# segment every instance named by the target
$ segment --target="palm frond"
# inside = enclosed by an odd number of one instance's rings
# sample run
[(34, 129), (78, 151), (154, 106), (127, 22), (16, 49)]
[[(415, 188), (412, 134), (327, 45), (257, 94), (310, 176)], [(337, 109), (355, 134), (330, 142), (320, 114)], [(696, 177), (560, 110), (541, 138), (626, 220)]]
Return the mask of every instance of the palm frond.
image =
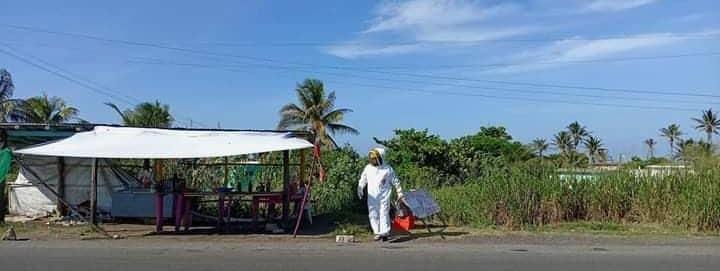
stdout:
[(343, 133), (355, 135), (357, 135), (360, 133), (354, 128), (343, 124), (331, 123), (327, 125), (329, 130), (334, 134)]
[(296, 129), (299, 127), (308, 127), (308, 126), (307, 122), (303, 119), (299, 118), (296, 118), (292, 116), (287, 116), (282, 118), (281, 119), (277, 125), (277, 129), (290, 129), (288, 130)]
[(323, 116), (323, 121), (327, 122), (328, 123), (339, 122), (343, 120), (345, 114), (354, 112), (352, 111), (354, 110), (343, 108), (339, 109), (337, 109), (330, 112)]
[(109, 102), (103, 103), (108, 106), (112, 109), (120, 116), (122, 121), (124, 125), (130, 126), (134, 126), (133, 122), (131, 119), (129, 112), (125, 112), (121, 111), (119, 107), (113, 103)]

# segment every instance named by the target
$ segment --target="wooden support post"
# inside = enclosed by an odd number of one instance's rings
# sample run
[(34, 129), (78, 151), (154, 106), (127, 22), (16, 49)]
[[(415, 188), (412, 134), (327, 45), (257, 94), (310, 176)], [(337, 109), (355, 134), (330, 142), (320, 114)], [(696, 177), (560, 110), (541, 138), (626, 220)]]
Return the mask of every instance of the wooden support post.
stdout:
[(66, 198), (66, 194), (65, 191), (66, 187), (65, 180), (65, 161), (64, 157), (58, 157), (58, 182), (57, 186), (58, 198), (56, 199), (57, 211), (60, 216), (63, 217), (67, 215), (67, 210), (63, 202)]
[(289, 227), (289, 209), (290, 201), (289, 197), (290, 185), (290, 171), (289, 167), (290, 159), (290, 154), (288, 150), (284, 150), (283, 153), (283, 189), (282, 198), (283, 202), (282, 211), (282, 221), (283, 227)]
[(164, 179), (165, 178), (164, 173), (164, 165), (163, 160), (154, 160), (154, 168), (155, 166), (154, 173), (154, 178), (156, 182), (162, 182)]
[(90, 195), (90, 223), (94, 225), (98, 225), (97, 216), (97, 177), (98, 163), (97, 158), (92, 158), (91, 182)]
[(229, 159), (228, 157), (224, 157), (224, 165), (223, 163), (224, 169), (224, 187), (227, 187), (229, 183), (229, 169), (228, 165), (229, 163)]
[(8, 147), (9, 146), (8, 137), (7, 131), (4, 129), (0, 129), (0, 139), (2, 142), (2, 149), (4, 149)]

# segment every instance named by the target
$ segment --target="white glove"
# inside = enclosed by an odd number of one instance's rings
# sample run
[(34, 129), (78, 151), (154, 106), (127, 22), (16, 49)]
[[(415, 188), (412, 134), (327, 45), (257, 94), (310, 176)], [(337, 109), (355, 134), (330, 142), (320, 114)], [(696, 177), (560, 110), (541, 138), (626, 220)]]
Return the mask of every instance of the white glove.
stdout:
[(362, 187), (358, 186), (357, 189), (357, 195), (359, 199), (362, 199), (364, 195), (364, 191), (363, 191), (364, 189)]

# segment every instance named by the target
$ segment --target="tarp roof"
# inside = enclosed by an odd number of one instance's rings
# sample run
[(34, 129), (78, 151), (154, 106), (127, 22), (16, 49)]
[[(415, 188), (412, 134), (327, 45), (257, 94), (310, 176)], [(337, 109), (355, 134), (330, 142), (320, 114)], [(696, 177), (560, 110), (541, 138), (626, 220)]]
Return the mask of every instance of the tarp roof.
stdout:
[(70, 137), (49, 143), (33, 146), (15, 151), (15, 153), (30, 155), (66, 157), (93, 158), (168, 159), (179, 158), (196, 158), (219, 157), (309, 148), (313, 145), (306, 140), (292, 136), (290, 132), (233, 131), (183, 130), (98, 126), (91, 131), (78, 133)]

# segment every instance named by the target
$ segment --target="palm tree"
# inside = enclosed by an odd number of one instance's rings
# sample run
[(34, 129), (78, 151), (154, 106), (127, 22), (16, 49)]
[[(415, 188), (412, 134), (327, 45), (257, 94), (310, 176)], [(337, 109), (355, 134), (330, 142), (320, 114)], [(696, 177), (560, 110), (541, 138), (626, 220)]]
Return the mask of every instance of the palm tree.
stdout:
[(654, 157), (654, 148), (657, 143), (653, 138), (649, 138), (644, 141), (644, 143), (648, 149), (648, 159)]
[(17, 108), (20, 103), (20, 100), (12, 99), (13, 94), (15, 89), (11, 74), (5, 69), (0, 69), (0, 122), (6, 122), (12, 119), (18, 119), (17, 112)]
[(336, 97), (334, 90), (326, 96), (323, 82), (316, 79), (306, 79), (302, 84), (298, 84), (296, 88), (299, 104), (291, 103), (284, 106), (280, 109), (281, 119), (278, 125), (278, 129), (299, 129), (311, 132), (314, 142), (319, 145), (335, 147), (337, 146), (332, 136), (338, 133), (358, 134), (357, 130), (351, 127), (341, 123), (345, 115), (353, 110), (344, 108), (336, 109), (335, 104)]
[(174, 120), (170, 112), (168, 104), (161, 104), (157, 99), (154, 103), (146, 102), (136, 105), (134, 109), (128, 109), (121, 111), (118, 106), (112, 103), (104, 103), (116, 111), (121, 117), (123, 125), (133, 127), (156, 128), (167, 128), (171, 127)]
[(589, 159), (591, 164), (594, 164), (599, 157), (600, 151), (603, 145), (602, 141), (597, 137), (593, 136), (589, 136), (584, 140), (584, 145), (587, 150)]
[(685, 161), (690, 161), (693, 157), (702, 156), (707, 156), (712, 155), (713, 151), (713, 145), (707, 142), (701, 141), (703, 140), (696, 141), (692, 139), (688, 139), (686, 140), (680, 140), (677, 144), (678, 149), (675, 158), (681, 159)]
[(667, 138), (669, 142), (670, 148), (670, 158), (674, 157), (675, 143), (676, 141), (680, 141), (680, 138), (683, 134), (680, 129), (679, 125), (673, 123), (668, 126), (668, 127), (660, 129), (660, 135)]
[(561, 131), (554, 135), (554, 137), (552, 143), (557, 148), (560, 150), (561, 154), (565, 155), (569, 153), (572, 149), (573, 143), (573, 139), (569, 132), (565, 131)]
[(58, 124), (67, 122), (71, 120), (77, 120), (78, 109), (67, 105), (65, 101), (58, 97), (49, 97), (46, 93), (41, 96), (32, 97), (27, 99), (19, 105), (17, 116), (16, 119), (26, 122), (44, 124)]
[(720, 126), (720, 119), (717, 114), (717, 113), (712, 111), (712, 107), (710, 109), (702, 111), (702, 118), (692, 118), (698, 125), (695, 127), (697, 130), (705, 132), (707, 136), (707, 142), (712, 144), (712, 134), (719, 134)]
[(538, 139), (533, 140), (531, 144), (531, 149), (537, 152), (538, 157), (542, 158), (543, 157), (543, 153), (549, 148), (549, 145), (545, 139), (541, 138), (536, 138)]
[(572, 148), (573, 150), (577, 150), (578, 145), (582, 142), (584, 138), (590, 135), (585, 126), (583, 126), (577, 121), (575, 121), (567, 126), (568, 132), (569, 132), (571, 137), (572, 137)]

